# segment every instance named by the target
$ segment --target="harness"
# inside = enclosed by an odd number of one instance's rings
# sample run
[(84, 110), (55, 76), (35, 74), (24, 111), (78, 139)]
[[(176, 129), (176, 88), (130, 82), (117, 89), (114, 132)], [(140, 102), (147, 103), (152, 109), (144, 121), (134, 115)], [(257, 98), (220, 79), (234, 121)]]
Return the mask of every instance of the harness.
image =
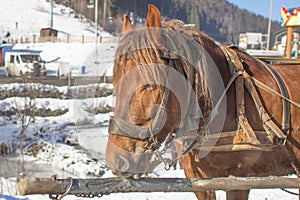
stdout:
[[(229, 144), (224, 144), (224, 142), (219, 142), (223, 145), (215, 146), (211, 151), (225, 151), (248, 150), (252, 150), (271, 151), (274, 146), (280, 145), (284, 145), (287, 137), (285, 133), (290, 129), (290, 102), (288, 92), (282, 79), (276, 71), (261, 61), (259, 61), (271, 74), (275, 79), (281, 92), (280, 97), (283, 96), (282, 100), (283, 102), (283, 123), (282, 128), (279, 128), (272, 119), (266, 110), (256, 90), (255, 85), (259, 87), (263, 86), (266, 88), (267, 86), (249, 75), (244, 69), (242, 62), (235, 50), (239, 50), (235, 47), (230, 47), (220, 46), (225, 56), (229, 66), (230, 72), (233, 74), (237, 72), (242, 74), (235, 79), (236, 94), (237, 126), (237, 130), (226, 132), (222, 132), (219, 140), (223, 141), (227, 140)], [(256, 131), (251, 127), (245, 114), (245, 101), (244, 97), (245, 93), (245, 88), (247, 89), (253, 101), (260, 118), (264, 131)], [(273, 93), (270, 89), (268, 92)], [(205, 144), (201, 145), (205, 147)]]
[[(159, 152), (160, 143), (158, 141), (156, 136), (163, 127), (166, 117), (166, 107), (169, 97), (169, 89), (164, 89), (163, 99), (155, 116), (148, 127), (144, 127), (128, 123), (122, 119), (117, 117), (110, 117), (109, 133), (113, 134), (150, 142), (154, 148), (158, 157), (165, 163), (165, 168), (168, 169), (182, 157), (195, 148), (205, 149), (207, 147), (212, 151), (231, 151), (250, 150), (271, 151), (274, 146), (281, 145), (285, 145), (287, 137), (285, 133), (290, 129), (290, 103), (299, 106), (297, 103), (290, 100), (286, 87), (280, 75), (273, 69), (261, 62), (272, 75), (275, 79), (280, 89), (280, 94), (270, 88), (252, 77), (245, 71), (241, 60), (235, 51), (235, 47), (230, 47), (220, 46), (227, 60), (231, 74), (231, 77), (226, 86), (225, 90), (219, 100), (220, 103), (231, 86), (235, 82), (236, 91), (237, 129), (233, 131), (223, 132), (215, 136), (215, 134), (211, 134), (205, 137), (211, 121), (206, 121), (199, 131), (197, 135), (193, 140), (177, 158), (170, 163), (160, 155), (164, 152)], [(255, 86), (259, 87), (282, 98), (283, 104), (283, 124), (281, 129), (276, 125), (265, 109), (258, 94)], [(264, 131), (255, 131), (249, 123), (245, 114), (245, 87), (251, 96), (261, 120)], [(160, 57), (167, 60), (169, 65), (179, 69), (180, 62), (177, 54), (165, 51), (160, 51)], [(216, 139), (217, 136), (220, 142), (212, 148), (206, 145), (209, 139)], [(126, 54), (126, 59), (133, 59), (130, 52)], [(211, 113), (218, 109), (218, 102), (215, 107)], [(225, 145), (223, 141), (231, 141)], [(168, 78), (171, 78), (168, 73)]]

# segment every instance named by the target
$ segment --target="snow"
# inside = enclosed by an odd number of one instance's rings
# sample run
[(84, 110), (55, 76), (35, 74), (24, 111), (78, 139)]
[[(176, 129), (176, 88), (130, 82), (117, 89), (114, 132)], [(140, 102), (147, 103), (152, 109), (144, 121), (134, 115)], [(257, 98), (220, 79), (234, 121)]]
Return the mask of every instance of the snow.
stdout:
[[(84, 90), (97, 87), (108, 89), (114, 88), (111, 84), (81, 85), (80, 80), (76, 86), (69, 87), (65, 86), (61, 87), (41, 84), (6, 84), (0, 85), (1, 98), (0, 103), (0, 111), (16, 112), (8, 116), (0, 116), (0, 144), (6, 144), (9, 152), (14, 152), (19, 155), (19, 151), (15, 149), (15, 145), (20, 145), (24, 147), (25, 177), (34, 177), (47, 178), (54, 174), (58, 174), (59, 178), (65, 178), (69, 176), (82, 178), (95, 177), (113, 177), (112, 173), (107, 168), (105, 162), (105, 149), (108, 136), (107, 131), (108, 119), (114, 112), (98, 113), (93, 113), (92, 109), (96, 107), (114, 107), (115, 97), (111, 95), (104, 97), (94, 97), (93, 88), (86, 98), (79, 98), (75, 96), (68, 98), (68, 94), (78, 90)], [(41, 55), (44, 60), (49, 61), (59, 57), (57, 61), (46, 65), (48, 72), (55, 74), (59, 69), (63, 75), (71, 71), (77, 76), (100, 76), (104, 73), (108, 76), (112, 76), (112, 67), (114, 59), (114, 53), (117, 47), (117, 39), (102, 31), (101, 36), (111, 38), (101, 44), (89, 43), (40, 43), (18, 44), (13, 48), (24, 48), (43, 51)], [(0, 9), (0, 16), (2, 20), (0, 26), (0, 34), (9, 31), (14, 39), (23, 36), (39, 35), (40, 28), (49, 27), (50, 15), (50, 4), (44, 0), (1, 0)], [(38, 200), (49, 199), (48, 195), (33, 195), (21, 196), (17, 194), (17, 180), (20, 176), (18, 171), (23, 156), (7, 157), (0, 156), (0, 200), (12, 200), (16, 199), (31, 200)], [(48, 93), (60, 94), (61, 98), (45, 97), (39, 97), (35, 99), (35, 108), (63, 112), (57, 116), (36, 116), (34, 120), (25, 131), (26, 138), (20, 142), (18, 137), (20, 132), (20, 116), (16, 111), (25, 107), (29, 98), (23, 97), (8, 96), (12, 92), (23, 93), (27, 86)], [(93, 25), (88, 24), (85, 19), (79, 20), (72, 17), (70, 9), (60, 5), (55, 5), (54, 12), (54, 28), (58, 30), (60, 35), (93, 36)], [(160, 193), (133, 193), (104, 195), (101, 199), (121, 199), (125, 200), (134, 199), (150, 199), (154, 200), (181, 199), (196, 199), (193, 193)], [(278, 189), (269, 190), (251, 190), (250, 199), (260, 200), (297, 199), (297, 197), (286, 193)], [(159, 166), (151, 176), (156, 177), (184, 177), (184, 173), (181, 169), (165, 171), (163, 166)], [(217, 190), (217, 200), (225, 199), (225, 193)], [(78, 199), (87, 199), (73, 196), (65, 196), (65, 200)], [(80, 73), (82, 65), (86, 67), (85, 74)]]
[[(40, 50), (42, 51), (41, 56), (46, 61), (51, 61), (59, 57), (57, 61), (53, 63), (47, 63), (46, 68), (48, 71), (48, 75), (51, 75), (51, 70), (55, 76), (57, 70), (60, 69), (60, 75), (65, 75), (72, 71), (72, 73), (81, 74), (82, 65), (86, 67), (86, 71), (85, 75), (90, 76), (100, 76), (107, 71), (105, 76), (111, 76), (112, 74), (111, 68), (114, 59), (112, 55), (116, 48), (118, 39), (106, 32), (102, 31), (100, 26), (98, 31), (100, 36), (103, 37), (103, 43), (99, 43), (95, 45), (96, 38), (95, 29), (94, 31), (95, 25), (83, 16), (74, 19), (73, 11), (72, 9), (61, 5), (54, 4), (53, 14), (53, 28), (58, 30), (58, 38), (65, 38), (68, 34), (71, 38), (76, 38), (77, 42), (75, 43), (50, 43), (40, 43), (18, 44), (14, 45), (13, 49), (23, 49)], [(0, 17), (2, 21), (0, 25), (0, 41), (4, 38), (7, 32), (11, 34), (9, 38), (14, 39), (19, 39), (22, 37), (33, 38), (33, 35), (39, 36), (41, 28), (50, 27), (50, 3), (43, 0), (16, 0), (12, 1), (6, 0), (2, 0), (0, 6)], [(84, 35), (86, 43), (80, 43), (81, 39)]]
[[(22, 49), (24, 48), (34, 50), (42, 50), (41, 56), (44, 61), (50, 61), (55, 59), (59, 57), (58, 61), (51, 63), (46, 63), (46, 69), (49, 71), (56, 71), (59, 69), (61, 74), (67, 75), (71, 69), (75, 76), (79, 75), (84, 76), (102, 76), (105, 72), (106, 76), (112, 76), (112, 69), (114, 58), (113, 56), (117, 46), (117, 43), (113, 42), (105, 42), (97, 44), (97, 55), (96, 52), (96, 48), (94, 43), (43, 43), (21, 44), (17, 44), (13, 47), (16, 49)], [(82, 65), (86, 67), (85, 73), (81, 75), (81, 69)]]
[[(2, 20), (0, 28), (3, 32), (10, 31), (15, 37), (34, 34), (39, 35), (41, 27), (42, 28), (50, 27), (50, 18), (51, 20), (50, 12), (51, 8), (50, 3), (44, 0), (16, 0), (12, 1), (6, 0), (2, 0), (0, 5), (1, 11), (0, 16)], [(90, 24), (86, 19), (75, 18), (72, 14), (73, 10), (64, 6), (60, 5), (54, 4), (53, 13), (53, 28), (59, 31), (60, 34), (83, 35), (92, 36), (94, 31)], [(110, 35), (109, 33), (101, 31), (101, 35), (105, 37)]]

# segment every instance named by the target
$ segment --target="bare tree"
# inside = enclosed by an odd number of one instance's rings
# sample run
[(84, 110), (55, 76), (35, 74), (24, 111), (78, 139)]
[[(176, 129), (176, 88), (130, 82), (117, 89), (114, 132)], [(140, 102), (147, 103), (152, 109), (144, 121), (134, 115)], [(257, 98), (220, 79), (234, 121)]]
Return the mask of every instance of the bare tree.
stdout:
[[(34, 85), (29, 83), (27, 78), (24, 78), (24, 86), (25, 86), (24, 90), (26, 95), (25, 94), (23, 98), (17, 97), (15, 98), (15, 102), (17, 114), (17, 116), (20, 126), (20, 131), (16, 141), (18, 141), (16, 146), (19, 151), (20, 157), (21, 159), (19, 160), (18, 167), (18, 176), (23, 177), (25, 176), (24, 148), (24, 144), (23, 144), (26, 139), (26, 131), (30, 125), (30, 124), (34, 123), (35, 119), (36, 96), (36, 93), (34, 89)], [(20, 102), (21, 99), (24, 102)]]

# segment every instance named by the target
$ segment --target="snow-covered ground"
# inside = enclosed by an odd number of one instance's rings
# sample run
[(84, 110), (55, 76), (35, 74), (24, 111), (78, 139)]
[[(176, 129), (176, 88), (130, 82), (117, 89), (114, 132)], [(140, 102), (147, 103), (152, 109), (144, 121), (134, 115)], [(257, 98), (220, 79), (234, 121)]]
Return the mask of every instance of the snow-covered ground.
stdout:
[[(57, 60), (54, 62), (46, 63), (47, 75), (50, 76), (57, 76), (57, 70), (59, 70), (60, 76), (64, 75), (66, 76), (70, 71), (72, 74), (72, 76), (101, 76), (105, 73), (106, 76), (112, 76), (112, 69), (114, 58), (114, 53), (118, 44), (113, 37), (109, 42), (98, 43), (97, 46), (93, 43), (40, 43), (18, 44), (14, 45), (14, 49), (22, 49), (41, 50), (41, 56), (43, 60), (48, 61)], [(85, 68), (84, 73), (82, 73), (82, 69), (83, 65)]]
[[(108, 135), (107, 130), (108, 119), (113, 113), (109, 108), (114, 107), (115, 98), (110, 92), (108, 96), (95, 97), (95, 87), (104, 90), (112, 90), (112, 84), (99, 84), (84, 86), (79, 85), (71, 87), (60, 87), (38, 84), (10, 84), (0, 85), (0, 111), (9, 114), (0, 116), (0, 143), (7, 147), (7, 153), (15, 152), (16, 156), (11, 157), (0, 155), (0, 200), (12, 200), (16, 199), (37, 200), (49, 199), (48, 195), (38, 195), (18, 196), (17, 191), (17, 184), (16, 177), (20, 178), (20, 172), (27, 177), (49, 177), (53, 174), (58, 174), (59, 178), (65, 178), (69, 176), (84, 178), (89, 177), (109, 177), (113, 176), (106, 166), (104, 154)], [(113, 39), (100, 44), (96, 47), (94, 43), (43, 43), (19, 44), (14, 47), (41, 50), (44, 60), (49, 61), (59, 57), (57, 61), (46, 66), (49, 71), (61, 69), (63, 73), (67, 73), (71, 70), (77, 71), (77, 75), (86, 76), (101, 76), (106, 70), (106, 75), (112, 75), (111, 67), (114, 59), (114, 52), (118, 44)], [(24, 35), (29, 36), (38, 35), (41, 28), (49, 27), (50, 17), (50, 4), (45, 0), (1, 0), (0, 9), (0, 16), (2, 20), (0, 26), (0, 34), (9, 31), (12, 37), (17, 38)], [(71, 10), (60, 5), (55, 5), (54, 12), (54, 28), (58, 30), (60, 34), (84, 35), (93, 36), (90, 30), (94, 27), (71, 16)], [(21, 124), (21, 112), (26, 106), (30, 102), (28, 98), (11, 96), (12, 92), (24, 93), (26, 87), (35, 88), (48, 94), (57, 93), (57, 97), (38, 97), (34, 99), (35, 110), (57, 113), (57, 115), (45, 116), (36, 116), (25, 132), (25, 137), (20, 138)], [(100, 199), (121, 199), (125, 200), (136, 199), (151, 199), (155, 200), (174, 199), (196, 199), (193, 193), (130, 193), (126, 194), (110, 194)], [(297, 199), (297, 197), (284, 192), (278, 189), (273, 190), (251, 190), (250, 199), (255, 200), (264, 200)], [(184, 177), (184, 173), (181, 169), (165, 171), (163, 166), (159, 166), (151, 176), (156, 177)], [(79, 98), (74, 91), (85, 91), (86, 98)], [(217, 199), (226, 199), (223, 191), (217, 191)], [(25, 160), (25, 172), (20, 171), (22, 160)], [(86, 199), (67, 195), (66, 200), (77, 199)], [(108, 109), (106, 112), (94, 112), (96, 108)], [(81, 74), (81, 66), (86, 66), (86, 72)], [(105, 32), (101, 32), (101, 36), (112, 37)], [(24, 151), (21, 155), (18, 147), (22, 147)], [(67, 95), (72, 94), (76, 95), (71, 98)]]
[[(46, 63), (46, 67), (49, 75), (57, 75), (57, 70), (59, 70), (61, 75), (67, 75), (70, 71), (75, 75), (80, 75), (82, 72), (82, 67), (85, 66), (85, 75), (89, 76), (101, 75), (106, 71), (107, 76), (111, 75), (112, 71), (107, 69), (112, 66), (114, 52), (116, 48), (118, 39), (106, 32), (102, 31), (101, 27), (98, 28), (98, 33), (102, 38), (103, 43), (98, 42), (96, 47), (96, 36), (94, 23), (80, 15), (79, 19), (74, 17), (74, 11), (70, 8), (60, 5), (54, 4), (53, 15), (53, 28), (58, 30), (58, 38), (62, 38), (68, 35), (72, 38), (77, 38), (77, 42), (71, 43), (32, 43), (22, 44), (18, 43), (12, 48), (17, 49), (23, 49), (42, 50), (41, 55), (44, 61), (48, 61), (57, 60), (51, 63)], [(2, 0), (0, 4), (0, 16), (1, 20), (0, 29), (0, 41), (11, 39), (19, 39), (23, 37), (33, 38), (33, 35), (39, 36), (41, 28), (50, 27), (50, 5), (49, 1), (43, 0), (16, 0), (12, 1), (6, 0)], [(81, 43), (81, 37), (85, 37), (85, 43)], [(8, 38), (5, 37), (8, 32), (11, 34)]]
[[(51, 9), (50, 1), (42, 0), (15, 0), (11, 1), (7, 0), (2, 0), (0, 6), (0, 19), (1, 17), (0, 31), (3, 33), (10, 32), (12, 38), (17, 38), (21, 36), (26, 36), (39, 35), (41, 28), (46, 28), (50, 27), (51, 17), (50, 13)], [(59, 34), (66, 35), (92, 36), (95, 33), (93, 29), (93, 23), (88, 21), (83, 15), (75, 19), (74, 15), (73, 10), (69, 8), (62, 5), (54, 4), (53, 13), (53, 28), (58, 30)], [(100, 34), (104, 37), (110, 36), (110, 34), (106, 32), (101, 31)]]

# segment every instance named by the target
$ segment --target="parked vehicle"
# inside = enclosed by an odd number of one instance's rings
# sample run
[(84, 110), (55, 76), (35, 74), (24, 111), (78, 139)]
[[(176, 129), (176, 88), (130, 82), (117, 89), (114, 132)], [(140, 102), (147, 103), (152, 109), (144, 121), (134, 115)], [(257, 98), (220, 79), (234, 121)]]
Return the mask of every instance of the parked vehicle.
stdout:
[(252, 49), (261, 50), (266, 48), (267, 38), (268, 38), (267, 34), (257, 33), (251, 32), (247, 32), (239, 35), (239, 42), (238, 46), (243, 49)]
[(7, 76), (32, 76), (37, 77), (42, 76), (46, 76), (46, 74), (45, 61), (43, 61), (40, 55), (41, 51), (22, 49), (13, 49), (12, 46), (6, 46), (2, 48), (2, 62), (1, 60), (2, 66), (4, 63), (4, 67), (6, 75)]

